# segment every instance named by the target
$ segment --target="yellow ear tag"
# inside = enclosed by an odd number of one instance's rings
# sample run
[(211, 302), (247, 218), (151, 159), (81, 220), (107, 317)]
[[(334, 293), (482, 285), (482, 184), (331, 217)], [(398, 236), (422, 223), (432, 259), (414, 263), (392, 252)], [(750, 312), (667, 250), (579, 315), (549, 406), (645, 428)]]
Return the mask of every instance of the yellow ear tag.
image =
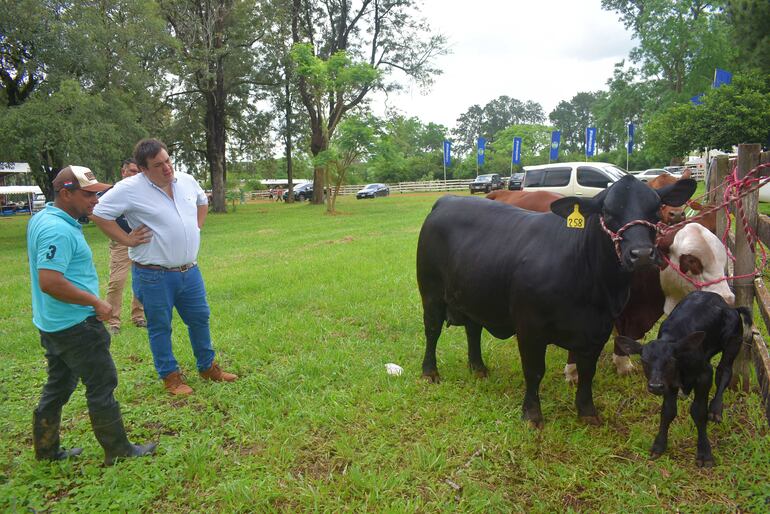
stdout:
[(575, 203), (573, 212), (567, 217), (567, 226), (570, 228), (581, 229), (585, 229), (585, 220), (579, 210), (579, 205)]

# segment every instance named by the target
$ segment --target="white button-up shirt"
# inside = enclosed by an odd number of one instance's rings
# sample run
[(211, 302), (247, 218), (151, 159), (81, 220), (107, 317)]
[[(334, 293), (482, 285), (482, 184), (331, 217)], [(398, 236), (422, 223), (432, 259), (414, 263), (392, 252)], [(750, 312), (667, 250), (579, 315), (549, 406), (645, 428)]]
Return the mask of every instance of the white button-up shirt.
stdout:
[(161, 265), (167, 267), (176, 267), (196, 261), (200, 243), (200, 231), (198, 227), (197, 214), (198, 206), (208, 204), (207, 196), (196, 180), (191, 175), (177, 172), (171, 186), (173, 190), (173, 198), (169, 197), (163, 190), (154, 184), (142, 173), (123, 179), (103, 195), (94, 209), (93, 214), (107, 220), (114, 220), (123, 214), (132, 229), (144, 224), (153, 232), (150, 242), (129, 248), (130, 259), (141, 264)]

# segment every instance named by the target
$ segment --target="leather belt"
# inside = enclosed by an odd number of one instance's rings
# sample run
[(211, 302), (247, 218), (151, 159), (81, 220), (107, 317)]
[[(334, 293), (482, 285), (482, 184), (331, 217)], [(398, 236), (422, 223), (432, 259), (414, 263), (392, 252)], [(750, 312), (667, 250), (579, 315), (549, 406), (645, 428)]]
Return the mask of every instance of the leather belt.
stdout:
[(197, 265), (195, 262), (187, 264), (182, 265), (177, 267), (167, 267), (159, 265), (149, 264), (144, 264), (136, 262), (132, 262), (136, 267), (144, 269), (158, 270), (172, 272), (181, 272), (183, 273), (188, 271)]

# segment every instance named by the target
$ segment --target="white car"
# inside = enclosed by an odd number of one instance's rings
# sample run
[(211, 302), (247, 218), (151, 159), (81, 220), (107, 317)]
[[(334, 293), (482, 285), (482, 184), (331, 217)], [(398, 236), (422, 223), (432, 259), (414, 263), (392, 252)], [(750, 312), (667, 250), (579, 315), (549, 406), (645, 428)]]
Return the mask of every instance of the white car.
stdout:
[(594, 197), (610, 185), (628, 174), (625, 170), (613, 164), (598, 162), (568, 162), (524, 167), (525, 173), (523, 187), (524, 191), (544, 190), (568, 196)]
[(33, 206), (32, 211), (35, 212), (44, 209), (47, 201), (45, 195), (40, 193), (34, 195), (33, 200)]
[(652, 168), (643, 171), (634, 175), (637, 178), (643, 182), (647, 182), (653, 180), (657, 177), (661, 175), (669, 175), (678, 178), (677, 173), (671, 173), (664, 169), (658, 168)]

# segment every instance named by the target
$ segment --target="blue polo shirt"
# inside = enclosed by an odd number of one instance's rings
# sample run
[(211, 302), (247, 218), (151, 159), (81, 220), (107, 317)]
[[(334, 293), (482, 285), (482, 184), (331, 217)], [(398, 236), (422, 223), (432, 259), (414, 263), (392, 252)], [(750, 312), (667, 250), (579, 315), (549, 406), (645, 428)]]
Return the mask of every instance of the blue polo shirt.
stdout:
[(62, 273), (66, 279), (80, 289), (98, 296), (99, 286), (91, 250), (84, 237), (80, 224), (68, 214), (49, 202), (45, 209), (33, 216), (27, 227), (27, 242), (31, 281), (33, 322), (40, 330), (47, 332), (57, 332), (71, 327), (94, 315), (95, 311), (93, 307), (63, 302), (41, 291), (38, 278), (38, 270), (47, 269)]

